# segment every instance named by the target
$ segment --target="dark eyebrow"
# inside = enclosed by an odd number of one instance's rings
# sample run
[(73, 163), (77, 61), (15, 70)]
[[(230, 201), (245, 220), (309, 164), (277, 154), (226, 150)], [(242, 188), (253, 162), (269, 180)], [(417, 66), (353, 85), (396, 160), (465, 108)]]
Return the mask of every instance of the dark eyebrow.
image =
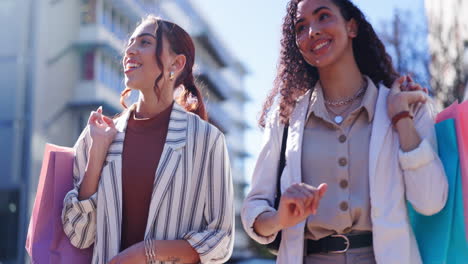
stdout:
[[(313, 15), (315, 15), (320, 12), (320, 11), (325, 9), (327, 10), (331, 10), (331, 9), (325, 6), (320, 6), (322, 7), (319, 7), (312, 12)], [(303, 18), (298, 19), (295, 23), (297, 24), (302, 22), (306, 19)]]
[(154, 38), (155, 40), (156, 38), (153, 34), (147, 33), (142, 33), (140, 34), (135, 37), (130, 38), (129, 41), (130, 42), (134, 40), (135, 38), (139, 38), (145, 36), (150, 36)]
[(318, 8), (313, 11), (313, 15), (315, 15), (319, 12), (324, 9), (330, 10), (331, 9), (325, 6), (322, 6)]

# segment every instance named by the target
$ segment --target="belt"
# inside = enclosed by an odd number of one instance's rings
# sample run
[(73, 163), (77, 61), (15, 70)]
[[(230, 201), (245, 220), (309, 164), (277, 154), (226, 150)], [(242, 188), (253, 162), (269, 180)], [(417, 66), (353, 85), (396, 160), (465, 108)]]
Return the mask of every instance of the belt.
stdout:
[(372, 233), (366, 233), (362, 234), (341, 234), (328, 236), (324, 238), (317, 240), (306, 240), (305, 245), (305, 249), (306, 255), (314, 254), (319, 253), (345, 253), (349, 249), (367, 247), (372, 246)]

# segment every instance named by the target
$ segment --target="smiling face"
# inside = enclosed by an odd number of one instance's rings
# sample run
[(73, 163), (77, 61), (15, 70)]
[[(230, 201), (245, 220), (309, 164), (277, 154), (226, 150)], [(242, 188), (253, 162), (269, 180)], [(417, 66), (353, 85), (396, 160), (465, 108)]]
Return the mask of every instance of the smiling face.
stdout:
[[(156, 48), (157, 42), (155, 34), (156, 24), (149, 22), (145, 22), (136, 28), (129, 40), (128, 44), (125, 50), (125, 54), (123, 59), (123, 63), (125, 76), (125, 84), (128, 88), (140, 90), (154, 89), (156, 78), (161, 74), (161, 70), (157, 63), (156, 56)], [(160, 59), (164, 66), (165, 71), (168, 71), (168, 67), (171, 56), (168, 47), (168, 41), (163, 37), (163, 48)], [(167, 76), (169, 74), (163, 74), (163, 76)]]
[(346, 21), (341, 14), (339, 8), (329, 0), (303, 0), (298, 5), (295, 23), (296, 43), (304, 59), (310, 64), (318, 68), (325, 67), (337, 62), (343, 56), (348, 55), (352, 55), (352, 39), (357, 36), (357, 27), (354, 20)]

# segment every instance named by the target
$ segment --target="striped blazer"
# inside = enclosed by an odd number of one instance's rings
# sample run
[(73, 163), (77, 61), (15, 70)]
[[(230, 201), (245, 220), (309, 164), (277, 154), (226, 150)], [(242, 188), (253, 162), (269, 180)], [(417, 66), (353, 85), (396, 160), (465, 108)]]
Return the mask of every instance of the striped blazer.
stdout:
[[(146, 239), (167, 240), (186, 239), (199, 254), (202, 263), (222, 263), (227, 261), (231, 255), (233, 247), (234, 231), (233, 187), (229, 160), (224, 137), (220, 131), (197, 116), (187, 112), (175, 102), (170, 117), (167, 137), (156, 172), (145, 235)], [(75, 151), (74, 176), (74, 188), (65, 196), (62, 217), (64, 230), (73, 245), (79, 248), (88, 248), (94, 243), (93, 263), (106, 263), (119, 253), (121, 238), (122, 206), (122, 184), (121, 173), (123, 144), (127, 122), (131, 111), (126, 111), (114, 121), (118, 132), (110, 147), (102, 170), (97, 192), (86, 200), (78, 201), (78, 191), (84, 176), (91, 139), (88, 127), (83, 131), (74, 147)]]

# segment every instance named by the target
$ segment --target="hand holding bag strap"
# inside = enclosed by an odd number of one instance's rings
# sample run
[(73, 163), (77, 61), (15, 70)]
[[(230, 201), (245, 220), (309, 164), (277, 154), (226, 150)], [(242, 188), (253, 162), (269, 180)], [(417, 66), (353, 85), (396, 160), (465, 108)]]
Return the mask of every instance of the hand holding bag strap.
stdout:
[[(281, 185), (280, 187), (281, 177), (282, 173), (286, 164), (286, 159), (285, 154), (287, 142), (288, 130), (289, 126), (285, 125), (283, 132), (281, 149), (280, 154), (280, 158), (278, 168), (276, 187), (276, 194), (275, 198), (274, 207), (276, 209), (278, 209), (281, 196)], [(267, 248), (272, 254), (277, 255), (281, 241), (281, 231), (279, 231), (274, 241), (268, 244), (267, 243)]]

